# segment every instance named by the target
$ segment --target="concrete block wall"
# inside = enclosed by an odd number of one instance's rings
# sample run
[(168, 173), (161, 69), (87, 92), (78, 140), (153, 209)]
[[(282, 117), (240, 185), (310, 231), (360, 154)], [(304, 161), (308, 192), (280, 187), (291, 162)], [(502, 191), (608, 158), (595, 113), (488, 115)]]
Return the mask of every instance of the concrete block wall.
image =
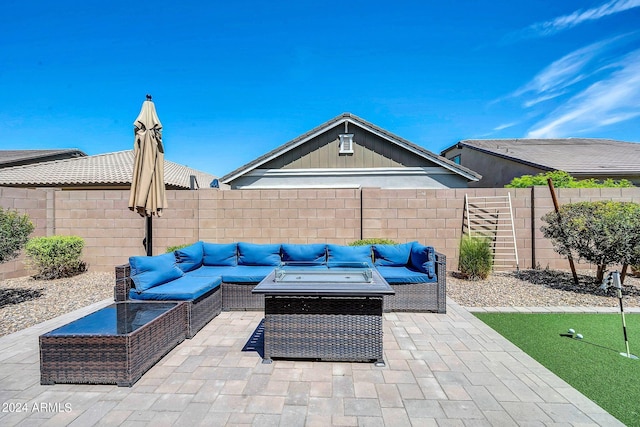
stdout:
[[(41, 189), (28, 189), (4, 187), (0, 187), (0, 206), (4, 209), (14, 210), (22, 214), (28, 214), (30, 219), (35, 227), (31, 237), (51, 235), (53, 231), (54, 205), (54, 191)], [(0, 279), (24, 276), (30, 274), (24, 262), (24, 254), (15, 259), (4, 263), (0, 263)]]
[(511, 196), (519, 258), (526, 262), (531, 256), (531, 189), (508, 189), (501, 188), (497, 189), (458, 189), (436, 190), (413, 189), (409, 190), (362, 189), (363, 207), (363, 234), (365, 238), (387, 238), (400, 242), (406, 242), (416, 240), (432, 246), (447, 256), (448, 265), (453, 269), (457, 268), (458, 246), (463, 233), (464, 209), (465, 194), (470, 197), (493, 196), (505, 196), (510, 192)]
[(201, 190), (197, 192), (200, 199), (200, 213), (199, 228), (201, 241), (226, 242), (243, 241), (259, 243), (277, 243), (281, 242), (300, 243), (322, 242), (345, 243), (360, 238), (360, 207), (359, 190), (353, 189), (284, 189), (280, 190), (235, 190), (231, 191)]
[[(391, 190), (375, 188), (351, 189), (222, 190), (206, 189), (195, 191), (167, 190), (168, 207), (161, 218), (153, 218), (153, 254), (165, 253), (167, 247), (201, 240), (221, 243), (239, 241), (262, 243), (310, 243), (323, 242), (343, 244), (362, 238), (388, 238), (400, 243), (416, 240), (431, 245), (447, 256), (449, 270), (457, 269), (458, 246), (463, 230), (465, 193), (473, 197), (511, 194), (520, 267), (527, 268), (534, 266), (567, 269), (569, 264), (554, 251), (550, 241), (544, 239), (540, 230), (542, 216), (554, 208), (547, 186), (524, 189), (421, 189)], [(77, 235), (85, 239), (84, 259), (94, 271), (113, 271), (114, 266), (127, 262), (129, 256), (146, 254), (142, 242), (145, 235), (145, 219), (128, 209), (129, 190), (89, 190), (67, 191), (0, 188), (0, 205), (29, 214), (36, 225), (35, 235)], [(558, 189), (559, 204), (588, 200), (615, 200), (640, 202), (640, 188), (625, 189)], [(0, 264), (0, 278), (26, 275), (22, 260)]]

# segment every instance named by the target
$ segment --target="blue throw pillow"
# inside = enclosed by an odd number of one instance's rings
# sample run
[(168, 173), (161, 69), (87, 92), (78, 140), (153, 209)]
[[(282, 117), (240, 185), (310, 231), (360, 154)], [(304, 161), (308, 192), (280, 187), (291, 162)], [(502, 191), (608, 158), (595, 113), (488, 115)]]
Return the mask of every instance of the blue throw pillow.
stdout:
[(366, 263), (372, 266), (371, 249), (371, 245), (361, 246), (349, 246), (333, 245), (329, 244), (327, 247), (328, 258), (327, 259), (328, 264), (333, 265), (347, 263)]
[(175, 251), (175, 255), (177, 260), (177, 266), (184, 272), (188, 272), (198, 268), (203, 265), (203, 246), (202, 242), (197, 242), (197, 243)]
[(425, 246), (415, 242), (411, 249), (410, 261), (413, 268), (428, 275), (430, 279), (435, 277), (435, 251), (433, 247), (429, 246)]
[(373, 249), (375, 264), (377, 266), (406, 266), (409, 262), (412, 247), (414, 242), (392, 245), (374, 245)]
[(282, 244), (282, 261), (307, 262), (322, 262), (326, 261), (326, 244)]
[(181, 277), (185, 273), (176, 266), (176, 260), (174, 252), (151, 257), (145, 256), (136, 256), (128, 258), (131, 269), (131, 278), (135, 286), (137, 292), (142, 292), (153, 287), (161, 285)]
[(280, 254), (281, 244), (256, 244), (240, 242), (238, 245), (238, 265), (251, 265), (276, 266), (280, 264), (281, 260)]
[(218, 244), (203, 242), (203, 265), (208, 266), (237, 266), (237, 243), (223, 244)]

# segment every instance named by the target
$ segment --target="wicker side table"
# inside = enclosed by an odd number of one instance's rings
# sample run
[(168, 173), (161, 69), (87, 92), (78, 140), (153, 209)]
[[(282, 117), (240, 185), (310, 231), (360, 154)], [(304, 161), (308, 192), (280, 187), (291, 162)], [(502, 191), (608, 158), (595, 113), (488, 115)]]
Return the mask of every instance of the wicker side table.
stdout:
[(121, 386), (131, 386), (148, 370), (173, 348), (185, 339), (187, 332), (187, 312), (185, 303), (123, 302), (111, 305), (41, 336), (39, 340), (40, 348), (40, 360), (41, 384), (69, 383), (114, 384)]

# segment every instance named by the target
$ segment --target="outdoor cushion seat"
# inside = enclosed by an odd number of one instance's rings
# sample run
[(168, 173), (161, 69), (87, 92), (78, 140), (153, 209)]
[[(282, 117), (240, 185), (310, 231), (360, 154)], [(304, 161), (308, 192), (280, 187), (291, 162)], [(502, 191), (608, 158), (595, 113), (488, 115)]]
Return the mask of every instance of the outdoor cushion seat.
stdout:
[(360, 246), (348, 246), (333, 244), (257, 244), (244, 242), (234, 243), (217, 243), (197, 242), (171, 253), (150, 257), (131, 257), (129, 265), (116, 267), (115, 299), (119, 302), (127, 299), (156, 301), (183, 300), (189, 303), (192, 335), (222, 310), (264, 310), (264, 296), (251, 293), (254, 287), (277, 268), (286, 263), (284, 268), (306, 268), (319, 269), (349, 267), (355, 264), (365, 264), (374, 269), (393, 287), (396, 295), (385, 296), (385, 311), (427, 311), (446, 312), (446, 257), (433, 248), (415, 241), (401, 244), (379, 244)]
[(319, 263), (326, 261), (326, 244), (282, 244), (281, 253), (281, 258), (283, 262), (296, 262)]
[(381, 276), (390, 284), (426, 283), (437, 282), (437, 277), (432, 278), (427, 274), (405, 267), (378, 266), (377, 269)]
[(221, 285), (222, 280), (219, 276), (211, 278), (210, 277), (183, 276), (170, 282), (139, 292), (132, 288), (129, 294), (130, 299), (156, 301), (160, 300), (167, 301), (191, 301), (196, 300)]
[(372, 256), (372, 250), (370, 245), (360, 246), (344, 246), (331, 244), (327, 244), (327, 263), (332, 266), (336, 267), (341, 266), (347, 266), (353, 263), (364, 263), (372, 267), (373, 267)]
[(222, 281), (225, 283), (257, 283), (261, 281), (274, 270), (275, 266), (265, 266), (255, 265), (249, 266), (239, 265), (239, 266), (230, 268), (222, 274)]
[(204, 265), (196, 269), (184, 274), (187, 276), (196, 277), (222, 277), (223, 274), (226, 274), (236, 268), (235, 266), (208, 266)]
[(224, 283), (258, 283), (274, 270), (275, 266), (240, 266), (203, 266), (186, 274), (186, 276), (201, 277), (221, 277)]

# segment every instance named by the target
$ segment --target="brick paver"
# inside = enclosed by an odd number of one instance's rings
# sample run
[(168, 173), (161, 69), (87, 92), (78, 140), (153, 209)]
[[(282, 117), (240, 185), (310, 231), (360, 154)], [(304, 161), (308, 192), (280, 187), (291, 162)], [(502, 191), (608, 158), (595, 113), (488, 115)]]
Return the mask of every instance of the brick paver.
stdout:
[[(172, 351), (130, 388), (102, 385), (65, 385), (43, 386), (39, 384), (38, 335), (109, 303), (105, 301), (0, 339), (0, 425), (90, 426), (95, 425), (186, 425), (326, 426), (495, 425), (623, 425), (614, 418), (478, 320), (467, 310), (449, 300), (447, 314), (417, 313), (389, 313), (384, 315), (385, 368), (373, 364), (276, 360), (271, 364), (262, 364), (258, 352), (241, 350), (263, 317), (263, 312), (223, 312), (191, 340), (186, 340)], [(538, 312), (536, 308), (512, 308), (513, 311)], [(547, 311), (560, 311), (563, 307), (552, 307)]]

